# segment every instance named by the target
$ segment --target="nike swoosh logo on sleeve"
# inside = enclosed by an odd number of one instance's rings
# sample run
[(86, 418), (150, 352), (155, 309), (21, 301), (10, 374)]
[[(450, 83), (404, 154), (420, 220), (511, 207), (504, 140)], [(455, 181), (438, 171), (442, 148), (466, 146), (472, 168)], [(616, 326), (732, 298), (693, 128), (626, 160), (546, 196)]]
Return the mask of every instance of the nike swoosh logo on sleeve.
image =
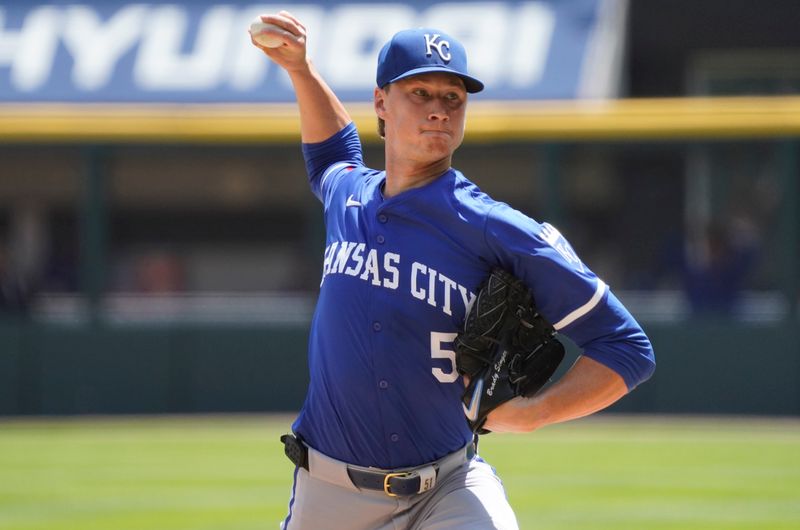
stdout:
[(354, 196), (351, 194), (347, 199), (346, 203), (346, 207), (350, 207), (352, 206), (357, 207), (361, 207), (362, 203), (354, 199)]

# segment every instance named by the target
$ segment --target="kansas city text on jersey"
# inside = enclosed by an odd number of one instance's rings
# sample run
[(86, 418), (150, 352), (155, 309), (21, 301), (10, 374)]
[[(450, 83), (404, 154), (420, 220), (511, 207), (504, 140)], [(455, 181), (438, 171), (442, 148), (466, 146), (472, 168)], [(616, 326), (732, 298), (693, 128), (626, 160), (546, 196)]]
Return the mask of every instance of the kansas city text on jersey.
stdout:
[(452, 303), (460, 298), (463, 304), (464, 312), (472, 303), (476, 295), (465, 287), (431, 267), (416, 261), (411, 264), (407, 283), (403, 283), (400, 272), (401, 255), (391, 252), (379, 253), (377, 249), (368, 249), (365, 243), (342, 241), (335, 241), (325, 248), (321, 286), (329, 274), (344, 274), (369, 282), (374, 286), (394, 290), (406, 287), (413, 297), (434, 307), (439, 307), (447, 316), (452, 316)]

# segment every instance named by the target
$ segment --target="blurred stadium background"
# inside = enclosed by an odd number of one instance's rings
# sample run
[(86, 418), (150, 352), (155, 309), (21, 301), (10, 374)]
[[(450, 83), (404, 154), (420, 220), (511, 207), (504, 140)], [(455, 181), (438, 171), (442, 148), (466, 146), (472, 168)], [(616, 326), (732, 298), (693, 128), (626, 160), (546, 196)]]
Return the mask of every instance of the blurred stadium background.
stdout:
[[(566, 0), (396, 3), (320, 0), (279, 5), (202, 1), (130, 3), (120, 0), (28, 2), (10, 0), (0, 5), (0, 417), (0, 442), (15, 447), (13, 431), (22, 418), (82, 415), (289, 412), (299, 409), (306, 386), (306, 335), (319, 281), (324, 236), (320, 208), (306, 186), (293, 98), (286, 77), (250, 46), (245, 28), (256, 13), (288, 8), (309, 25), (311, 56), (353, 114), (364, 139), (367, 164), (380, 168), (383, 155), (370, 103), (377, 49), (396, 29), (417, 25), (442, 26), (462, 39), (470, 53), (471, 69), (488, 84), (486, 92), (471, 98), (465, 142), (453, 163), (491, 195), (560, 228), (586, 262), (613, 287), (651, 336), (659, 362), (655, 377), (609, 410), (628, 415), (712, 415), (783, 418), (776, 424), (796, 456), (776, 464), (800, 484), (798, 417), (800, 413), (800, 124), (800, 5), (796, 0), (744, 1)], [(697, 528), (767, 528), (747, 519), (740, 525), (723, 519)], [(800, 526), (796, 488), (793, 506), (775, 528)], [(555, 517), (550, 527), (571, 528), (584, 526)], [(207, 528), (251, 528), (259, 525), (221, 524)], [(0, 468), (0, 477), (13, 468), (7, 461)]]

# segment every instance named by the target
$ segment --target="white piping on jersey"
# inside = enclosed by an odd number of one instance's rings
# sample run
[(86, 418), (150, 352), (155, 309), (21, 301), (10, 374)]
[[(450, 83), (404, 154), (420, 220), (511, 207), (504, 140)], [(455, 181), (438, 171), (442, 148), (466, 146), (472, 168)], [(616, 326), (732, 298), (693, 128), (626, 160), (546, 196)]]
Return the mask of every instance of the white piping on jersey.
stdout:
[(557, 331), (567, 326), (588, 313), (598, 304), (604, 294), (607, 287), (605, 283), (600, 279), (598, 277), (597, 286), (595, 293), (587, 303), (571, 312), (553, 326)]
[(331, 165), (323, 174), (320, 183), (320, 191), (322, 192), (326, 180), (330, 175), (330, 174), (339, 169), (353, 165), (348, 162), (341, 162)]

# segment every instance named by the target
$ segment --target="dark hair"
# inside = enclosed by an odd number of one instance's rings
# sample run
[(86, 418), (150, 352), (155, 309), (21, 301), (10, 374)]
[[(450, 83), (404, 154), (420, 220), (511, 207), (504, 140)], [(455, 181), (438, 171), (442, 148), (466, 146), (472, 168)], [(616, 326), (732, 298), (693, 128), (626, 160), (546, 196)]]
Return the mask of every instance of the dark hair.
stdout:
[[(385, 139), (385, 122), (382, 118), (378, 117), (377, 120), (377, 130), (380, 138)], [(386, 85), (382, 88), (384, 92), (388, 92), (391, 85), (391, 83)]]
[(380, 137), (380, 138), (385, 139), (385, 122), (382, 118), (378, 117), (377, 120), (377, 130)]

